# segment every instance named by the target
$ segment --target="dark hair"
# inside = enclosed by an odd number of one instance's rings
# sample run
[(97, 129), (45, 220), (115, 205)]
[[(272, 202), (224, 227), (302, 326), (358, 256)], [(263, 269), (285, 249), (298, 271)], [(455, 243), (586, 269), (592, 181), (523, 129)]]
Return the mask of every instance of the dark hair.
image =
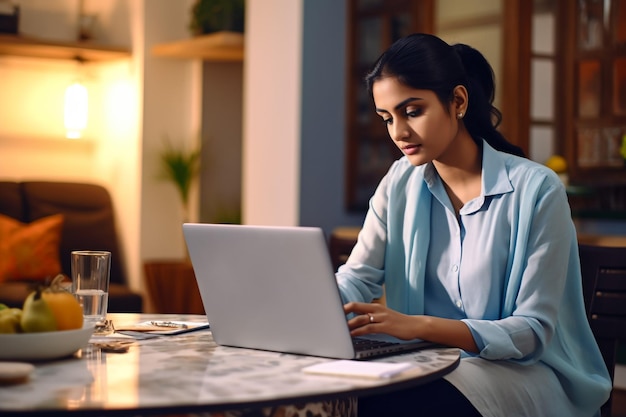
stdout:
[(469, 104), (463, 120), (468, 131), (474, 140), (480, 145), (480, 138), (484, 139), (495, 149), (519, 156), (525, 156), (521, 149), (507, 141), (503, 135), (496, 129), (502, 118), (500, 111), (492, 104), (495, 96), (495, 87), (493, 70), (482, 54), (472, 47), (462, 44), (450, 45), (434, 35), (424, 34), (413, 34), (395, 41), (390, 48), (381, 55), (365, 78), (366, 84), (370, 94), (374, 82), (384, 77), (395, 77), (402, 83), (413, 88), (433, 91), (447, 110), (447, 104), (453, 101), (454, 88), (461, 84), (468, 90)]

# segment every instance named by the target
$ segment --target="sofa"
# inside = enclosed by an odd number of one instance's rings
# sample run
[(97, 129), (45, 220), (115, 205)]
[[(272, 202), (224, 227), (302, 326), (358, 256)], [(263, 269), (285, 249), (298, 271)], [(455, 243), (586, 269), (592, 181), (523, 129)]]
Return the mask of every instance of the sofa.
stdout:
[(71, 277), (71, 250), (104, 250), (112, 252), (108, 308), (108, 312), (143, 312), (143, 296), (128, 287), (115, 225), (112, 201), (107, 189), (97, 184), (47, 181), (0, 181), (0, 302), (11, 307), (21, 307), (25, 298), (37, 286), (50, 281), (60, 273)]

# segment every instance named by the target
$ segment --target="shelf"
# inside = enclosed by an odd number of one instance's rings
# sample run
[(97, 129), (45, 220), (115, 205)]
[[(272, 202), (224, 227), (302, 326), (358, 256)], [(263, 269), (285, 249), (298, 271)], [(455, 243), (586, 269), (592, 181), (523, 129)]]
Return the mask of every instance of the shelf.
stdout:
[(58, 59), (64, 59), (68, 60), (79, 59), (86, 61), (96, 62), (116, 60), (128, 58), (131, 55), (129, 50), (121, 47), (113, 47), (97, 45), (87, 42), (66, 42), (48, 41), (22, 35), (14, 35), (0, 34), (0, 55), (9, 55), (27, 57)]
[(244, 37), (243, 33), (223, 31), (215, 33), (173, 42), (154, 45), (151, 51), (153, 56), (184, 59), (200, 59), (211, 62), (239, 62), (243, 61), (244, 51)]

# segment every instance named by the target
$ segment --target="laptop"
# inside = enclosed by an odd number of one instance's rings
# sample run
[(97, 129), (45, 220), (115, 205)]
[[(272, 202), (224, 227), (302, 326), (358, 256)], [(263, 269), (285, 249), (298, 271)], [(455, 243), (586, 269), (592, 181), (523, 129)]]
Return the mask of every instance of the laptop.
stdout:
[(184, 223), (183, 232), (205, 310), (215, 342), (221, 345), (342, 359), (364, 359), (423, 348), (434, 344), (419, 340), (407, 342), (384, 335), (360, 338), (356, 342), (350, 334), (323, 230), (315, 227), (289, 227)]

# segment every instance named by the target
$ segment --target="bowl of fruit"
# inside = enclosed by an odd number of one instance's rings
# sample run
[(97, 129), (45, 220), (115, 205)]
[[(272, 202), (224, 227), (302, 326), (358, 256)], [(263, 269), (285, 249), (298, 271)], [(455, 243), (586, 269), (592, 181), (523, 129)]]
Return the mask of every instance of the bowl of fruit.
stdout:
[(30, 293), (24, 301), (22, 308), (13, 308), (0, 304), (0, 360), (49, 360), (68, 356), (73, 354), (81, 348), (86, 346), (94, 330), (94, 326), (83, 326), (83, 315), (82, 308), (77, 300), (61, 283), (65, 277), (59, 275), (48, 287), (40, 287)]

